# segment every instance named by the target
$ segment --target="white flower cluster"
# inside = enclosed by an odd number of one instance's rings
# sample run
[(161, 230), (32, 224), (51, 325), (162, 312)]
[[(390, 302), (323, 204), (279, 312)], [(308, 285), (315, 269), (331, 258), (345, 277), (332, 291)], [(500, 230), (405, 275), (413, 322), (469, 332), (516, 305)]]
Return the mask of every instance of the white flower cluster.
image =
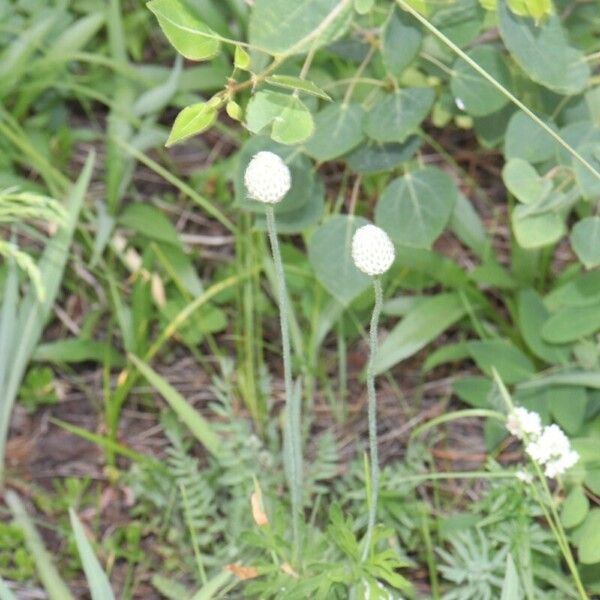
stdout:
[(516, 407), (508, 416), (506, 425), (509, 432), (524, 442), (526, 452), (535, 462), (544, 467), (546, 476), (552, 478), (559, 476), (575, 464), (579, 459), (578, 453), (572, 449), (568, 438), (558, 425), (554, 424), (543, 428), (539, 414), (521, 407)]
[(352, 247), (351, 251), (353, 260), (357, 268), (366, 274), (372, 276), (380, 275), (386, 272), (391, 266), (395, 257), (394, 245), (384, 230), (372, 224), (368, 224), (361, 227), (355, 232), (352, 241)]
[(244, 177), (244, 181), (249, 197), (260, 202), (271, 204), (279, 203), (291, 188), (291, 176), (289, 168), (282, 159), (278, 155), (268, 151), (261, 151), (254, 155), (247, 166)]

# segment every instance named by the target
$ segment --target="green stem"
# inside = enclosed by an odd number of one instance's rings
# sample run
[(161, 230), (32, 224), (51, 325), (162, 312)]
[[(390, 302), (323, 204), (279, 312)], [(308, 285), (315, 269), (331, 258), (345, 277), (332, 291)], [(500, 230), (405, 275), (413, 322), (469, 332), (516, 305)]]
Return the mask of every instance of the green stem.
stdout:
[(286, 400), (285, 431), (285, 448), (288, 471), (291, 504), (292, 510), (292, 529), (294, 553), (294, 558), (298, 558), (299, 544), (299, 520), (301, 508), (301, 459), (302, 455), (301, 444), (299, 405), (300, 399), (294, 397), (295, 392), (293, 388), (292, 373), (287, 297), (287, 292), (283, 266), (276, 229), (274, 210), (273, 206), (267, 206), (266, 210), (268, 234), (272, 251), (278, 288), (278, 296), (284, 372), (284, 380)]
[(370, 495), (368, 523), (362, 557), (363, 563), (368, 555), (376, 519), (379, 477), (379, 465), (377, 435), (376, 396), (374, 367), (378, 344), (378, 324), (383, 302), (382, 288), (380, 278), (374, 277), (373, 282), (375, 297), (375, 303), (371, 319), (369, 341), (369, 358), (367, 368), (368, 419), (369, 434), (370, 470), (371, 475), (370, 482)]

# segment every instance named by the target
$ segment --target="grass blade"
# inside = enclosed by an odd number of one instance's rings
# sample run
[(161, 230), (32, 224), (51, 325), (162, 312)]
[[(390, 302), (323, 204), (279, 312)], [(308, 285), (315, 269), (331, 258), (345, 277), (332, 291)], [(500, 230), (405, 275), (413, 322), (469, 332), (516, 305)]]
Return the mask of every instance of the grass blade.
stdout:
[(218, 458), (220, 441), (219, 437), (212, 428), (209, 422), (202, 417), (185, 399), (185, 398), (162, 377), (135, 355), (131, 354), (128, 356), (138, 370), (157, 391), (161, 394), (178, 416), (182, 422), (186, 425), (197, 440), (201, 442), (212, 455)]
[(69, 512), (76, 543), (86, 577), (90, 590), (92, 600), (114, 600), (114, 596), (107, 576), (100, 564), (86, 535), (83, 527), (74, 510), (71, 508)]
[(52, 557), (47, 550), (32, 520), (28, 514), (19, 496), (9, 489), (5, 494), (5, 500), (12, 514), (16, 524), (22, 529), (27, 547), (31, 556), (35, 562), (36, 568), (40, 579), (48, 595), (51, 600), (75, 600), (59, 574), (53, 562)]

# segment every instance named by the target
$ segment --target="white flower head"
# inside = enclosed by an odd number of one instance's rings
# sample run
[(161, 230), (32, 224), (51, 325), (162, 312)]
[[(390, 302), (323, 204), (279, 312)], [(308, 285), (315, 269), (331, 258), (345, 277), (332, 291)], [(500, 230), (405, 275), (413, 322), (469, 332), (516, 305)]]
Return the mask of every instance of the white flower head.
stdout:
[(533, 411), (529, 411), (521, 406), (513, 409), (507, 418), (506, 427), (510, 433), (519, 439), (533, 439), (539, 437), (542, 431), (542, 427), (540, 415)]
[(260, 151), (252, 157), (246, 169), (244, 177), (244, 181), (249, 197), (260, 202), (271, 204), (279, 203), (291, 188), (291, 177), (290, 170), (281, 157), (274, 153), (269, 151)]
[(570, 441), (558, 425), (553, 424), (544, 428), (540, 436), (527, 444), (526, 451), (533, 460), (539, 464), (545, 466), (545, 474), (549, 477), (555, 477), (563, 473), (577, 462), (579, 458), (579, 454), (571, 449)]
[(372, 224), (368, 224), (361, 227), (355, 231), (352, 241), (352, 257), (355, 264), (358, 269), (366, 274), (371, 276), (380, 275), (386, 272), (391, 266), (395, 257), (394, 245), (384, 230)]

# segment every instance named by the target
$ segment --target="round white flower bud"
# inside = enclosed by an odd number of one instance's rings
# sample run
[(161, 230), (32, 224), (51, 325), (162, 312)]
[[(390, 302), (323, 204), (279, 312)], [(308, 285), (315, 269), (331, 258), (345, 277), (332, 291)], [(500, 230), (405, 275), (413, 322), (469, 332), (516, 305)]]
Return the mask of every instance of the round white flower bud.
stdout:
[(358, 269), (368, 275), (373, 276), (385, 273), (391, 266), (395, 257), (395, 252), (393, 244), (384, 230), (372, 224), (368, 224), (361, 227), (355, 232), (352, 241), (352, 257), (355, 264)]
[(278, 155), (268, 151), (261, 151), (253, 156), (246, 169), (244, 177), (245, 184), (249, 197), (253, 199), (264, 203), (273, 204), (280, 202), (290, 189), (291, 185), (291, 176), (289, 168), (282, 159)]

